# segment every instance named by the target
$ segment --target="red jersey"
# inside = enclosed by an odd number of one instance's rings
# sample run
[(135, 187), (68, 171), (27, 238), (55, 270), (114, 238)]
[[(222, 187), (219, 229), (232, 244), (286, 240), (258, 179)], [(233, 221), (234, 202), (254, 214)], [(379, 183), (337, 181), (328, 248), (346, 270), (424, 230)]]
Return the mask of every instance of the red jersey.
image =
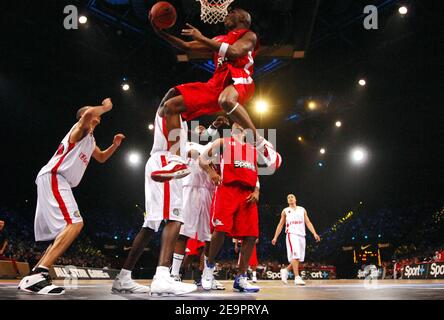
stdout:
[(251, 188), (255, 188), (258, 180), (257, 163), (257, 151), (253, 146), (238, 141), (233, 138), (224, 138), (224, 150), (222, 158), (221, 167), (222, 178), (223, 184), (239, 183)]
[[(253, 82), (252, 76), (254, 72), (254, 59), (260, 46), (257, 44), (255, 48), (246, 55), (229, 61), (227, 57), (223, 58), (219, 57), (218, 52), (214, 56), (214, 62), (216, 66), (216, 69), (212, 80), (218, 81), (223, 81), (227, 85), (232, 82), (234, 85), (241, 84), (252, 84)], [(248, 29), (239, 29), (228, 32), (228, 34), (215, 37), (214, 40), (222, 43), (224, 42), (230, 45), (232, 45), (245, 35), (248, 32), (252, 31)]]

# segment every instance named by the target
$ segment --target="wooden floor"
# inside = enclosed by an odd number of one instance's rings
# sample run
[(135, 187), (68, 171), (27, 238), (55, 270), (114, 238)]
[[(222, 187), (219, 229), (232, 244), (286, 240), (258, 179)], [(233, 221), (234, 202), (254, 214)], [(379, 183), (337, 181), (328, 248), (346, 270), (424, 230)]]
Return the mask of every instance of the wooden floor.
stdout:
[[(102, 280), (96, 281), (78, 281), (76, 285), (58, 281), (54, 283), (66, 286), (66, 294), (58, 297), (39, 296), (18, 291), (17, 287), (18, 281), (10, 281), (0, 280), (0, 300), (130, 300), (184, 299), (189, 300), (413, 300), (444, 300), (444, 280), (379, 280), (372, 283), (359, 280), (321, 280), (307, 281), (306, 287), (296, 287), (292, 285), (285, 285), (279, 281), (261, 281), (257, 284), (262, 288), (258, 294), (249, 294), (233, 292), (232, 287), (232, 281), (223, 281), (228, 290), (205, 292), (201, 290), (183, 297), (170, 297), (164, 298), (152, 297), (148, 294), (136, 295), (117, 295), (111, 293), (111, 281)], [(152, 281), (140, 281), (141, 284), (147, 285)]]

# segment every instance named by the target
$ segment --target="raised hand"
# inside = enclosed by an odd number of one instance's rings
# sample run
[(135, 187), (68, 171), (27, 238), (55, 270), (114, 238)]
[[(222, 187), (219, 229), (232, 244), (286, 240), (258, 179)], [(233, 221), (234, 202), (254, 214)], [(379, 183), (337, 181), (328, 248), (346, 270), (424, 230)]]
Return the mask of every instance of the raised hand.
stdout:
[(224, 116), (219, 116), (213, 123), (212, 125), (217, 129), (222, 125), (225, 124), (228, 126), (230, 125), (229, 120)]
[(103, 100), (102, 104), (105, 108), (106, 113), (107, 112), (111, 110), (112, 110), (113, 106), (113, 104), (111, 98), (107, 98)]
[(113, 143), (115, 146), (120, 147), (120, 146), (122, 142), (126, 137), (122, 134), (116, 134), (114, 138)]
[(199, 30), (188, 23), (186, 23), (186, 27), (187, 25), (188, 29), (183, 29), (181, 34), (184, 36), (188, 36), (198, 41), (203, 37), (201, 32)]

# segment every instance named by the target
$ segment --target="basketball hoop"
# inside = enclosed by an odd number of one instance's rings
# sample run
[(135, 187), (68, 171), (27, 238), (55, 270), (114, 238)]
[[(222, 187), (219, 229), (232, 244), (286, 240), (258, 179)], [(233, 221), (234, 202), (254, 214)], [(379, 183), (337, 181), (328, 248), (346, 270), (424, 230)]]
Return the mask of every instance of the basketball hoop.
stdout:
[(205, 23), (214, 24), (221, 22), (223, 22), (228, 13), (228, 6), (235, 0), (195, 0), (201, 2), (201, 20), (205, 22)]

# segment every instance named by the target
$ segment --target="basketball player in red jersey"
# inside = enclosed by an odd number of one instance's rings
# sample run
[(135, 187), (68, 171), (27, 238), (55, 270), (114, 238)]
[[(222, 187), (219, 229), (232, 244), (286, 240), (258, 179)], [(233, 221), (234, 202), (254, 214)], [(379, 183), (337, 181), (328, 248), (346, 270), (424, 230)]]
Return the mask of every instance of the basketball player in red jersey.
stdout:
[[(217, 140), (199, 157), (201, 166), (207, 173), (217, 188), (214, 196), (211, 222), (213, 229), (208, 259), (205, 263), (202, 279), (202, 288), (211, 291), (214, 279), (215, 259), (223, 244), (226, 235), (243, 241), (238, 275), (235, 280), (234, 290), (242, 292), (258, 292), (260, 288), (249, 283), (246, 272), (252, 251), (259, 234), (259, 226), (257, 202), (259, 201), (259, 184), (257, 160), (258, 156), (257, 150), (252, 145), (245, 143), (245, 131), (239, 124), (235, 123), (232, 128), (232, 137)], [(221, 176), (216, 172), (212, 165), (219, 160), (217, 155), (221, 155)], [(279, 164), (270, 163), (279, 167), (281, 157), (277, 156)], [(267, 153), (271, 153), (270, 149)]]
[[(180, 128), (179, 114), (185, 121), (190, 121), (204, 115), (213, 114), (224, 110), (233, 121), (238, 123), (244, 128), (252, 130), (258, 151), (262, 148), (263, 138), (257, 135), (256, 129), (244, 106), (253, 97), (255, 86), (252, 78), (254, 61), (259, 46), (256, 34), (249, 29), (251, 25), (251, 15), (243, 9), (234, 9), (228, 13), (224, 23), (229, 32), (225, 35), (218, 36), (213, 39), (206, 38), (198, 29), (187, 23), (188, 29), (182, 30), (182, 35), (190, 37), (194, 40), (187, 42), (164, 31), (159, 29), (152, 23), (154, 29), (156, 33), (175, 47), (187, 52), (205, 52), (214, 53), (216, 69), (212, 78), (206, 83), (198, 82), (179, 85), (169, 90), (161, 103), (161, 116), (166, 119), (166, 126), (169, 131)], [(180, 178), (189, 173), (185, 159), (180, 158), (180, 152), (177, 147), (180, 139), (179, 135), (175, 135), (171, 144), (171, 149), (177, 149), (168, 159), (168, 164), (161, 169), (152, 173), (153, 180), (161, 182)]]
[(80, 233), (83, 227), (83, 220), (71, 190), (79, 184), (92, 157), (100, 163), (105, 163), (119, 147), (125, 136), (121, 134), (116, 135), (112, 145), (104, 152), (97, 147), (93, 134), (96, 127), (100, 124), (102, 115), (112, 110), (113, 105), (110, 98), (103, 101), (101, 106), (93, 107), (83, 107), (77, 113), (77, 122), (62, 141), (57, 151), (48, 163), (40, 171), (36, 180), (38, 195), (34, 229), (36, 241), (54, 241), (48, 248), (44, 255), (34, 269), (32, 275), (23, 278), (19, 285), (19, 289), (27, 292), (48, 295), (59, 295), (65, 292), (64, 288), (53, 285), (48, 271), (56, 261), (65, 252)]

